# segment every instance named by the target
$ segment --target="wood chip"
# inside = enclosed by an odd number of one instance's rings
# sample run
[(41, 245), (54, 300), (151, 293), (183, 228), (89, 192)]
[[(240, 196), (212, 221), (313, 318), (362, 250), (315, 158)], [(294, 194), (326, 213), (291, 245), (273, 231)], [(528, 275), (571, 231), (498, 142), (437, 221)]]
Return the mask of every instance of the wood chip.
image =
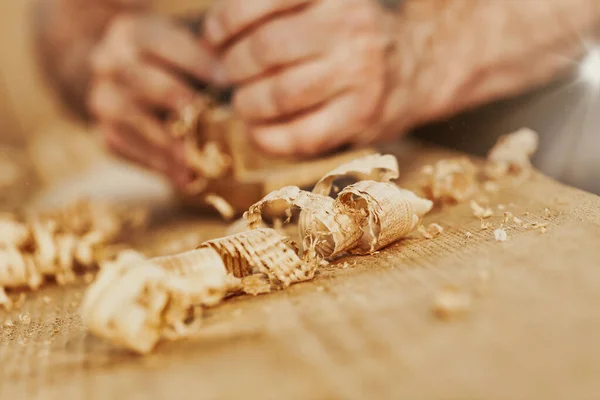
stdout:
[(490, 208), (485, 208), (480, 205), (477, 201), (473, 200), (471, 200), (470, 205), (474, 215), (479, 218), (483, 218), (484, 219), (492, 217), (494, 215), (494, 211)]
[(205, 202), (215, 208), (219, 213), (225, 220), (231, 220), (235, 215), (235, 210), (226, 200), (219, 196), (215, 194), (207, 194), (204, 198)]
[(494, 231), (494, 237), (496, 241), (505, 242), (508, 238), (507, 232), (502, 228), (499, 228)]
[(481, 219), (480, 222), (481, 229), (484, 230), (490, 229), (492, 226), (492, 224), (493, 223), (484, 221), (484, 219)]
[(433, 311), (435, 316), (443, 320), (450, 320), (455, 318), (464, 316), (471, 309), (472, 303), (471, 296), (466, 292), (453, 287), (446, 287), (436, 293), (433, 306)]
[(465, 235), (466, 238), (469, 239), (473, 237), (472, 233), (470, 232), (466, 232)]

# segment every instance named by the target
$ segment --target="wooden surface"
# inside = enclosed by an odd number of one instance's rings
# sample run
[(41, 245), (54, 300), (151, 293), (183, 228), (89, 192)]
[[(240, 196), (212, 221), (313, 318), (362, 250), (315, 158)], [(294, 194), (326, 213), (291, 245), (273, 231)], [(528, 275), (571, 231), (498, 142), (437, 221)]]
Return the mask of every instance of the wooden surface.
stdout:
[[(516, 215), (530, 212), (523, 220), (550, 222), (547, 234), (509, 226), (509, 242), (494, 242), (492, 230), (483, 231), (467, 204), (434, 211), (424, 223), (437, 222), (446, 228), (441, 236), (430, 241), (415, 235), (372, 256), (346, 258), (321, 271), (314, 281), (269, 295), (236, 297), (209, 311), (204, 326), (195, 340), (161, 344), (153, 355), (142, 359), (87, 334), (77, 311), (83, 288), (49, 287), (29, 297), (21, 310), (0, 315), (0, 322), (10, 318), (16, 326), (0, 328), (0, 399), (22, 399), (329, 399), (594, 399), (600, 392), (600, 346), (596, 345), (600, 328), (600, 268), (600, 199), (537, 175), (519, 186), (508, 186), (489, 198), (492, 205), (501, 204)], [(167, 218), (136, 241), (152, 253), (174, 251), (173, 239), (185, 237), (187, 245), (222, 234), (227, 225), (212, 218), (183, 216), (175, 219)], [(472, 309), (464, 318), (443, 322), (432, 315), (431, 307), (435, 293), (446, 284), (474, 293)], [(419, 166), (443, 155), (421, 149), (401, 157), (402, 185), (412, 187)], [(33, 318), (28, 325), (18, 319), (25, 312)], [(486, 289), (482, 284), (482, 270), (490, 276)], [(492, 220), (498, 226), (502, 214), (500, 210)], [(549, 208), (552, 214), (547, 218), (543, 209)]]

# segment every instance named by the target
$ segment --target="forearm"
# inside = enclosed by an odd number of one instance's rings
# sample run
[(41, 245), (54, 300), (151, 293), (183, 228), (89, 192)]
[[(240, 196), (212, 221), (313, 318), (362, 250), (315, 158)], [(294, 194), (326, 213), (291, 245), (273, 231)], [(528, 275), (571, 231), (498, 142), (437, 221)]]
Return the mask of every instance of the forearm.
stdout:
[(81, 0), (39, 0), (35, 5), (35, 21), (36, 37), (39, 60), (49, 82), (56, 90), (65, 104), (80, 116), (87, 117), (87, 112), (85, 106), (85, 97), (90, 78), (89, 57), (96, 44), (100, 39), (104, 30), (111, 17), (122, 9), (108, 1), (104, 2)]
[[(392, 102), (414, 101), (412, 125), (435, 119), (442, 118), (480, 104), (515, 94), (545, 83), (572, 64), (586, 50), (582, 44), (597, 36), (600, 25), (600, 3), (596, 0), (556, 0), (534, 1), (505, 0), (501, 1), (455, 0), (407, 0), (398, 11), (394, 11), (392, 27), (397, 46), (392, 56), (392, 64), (400, 76), (395, 76), (398, 87), (391, 95)], [(401, 87), (403, 81), (412, 93), (408, 93)]]

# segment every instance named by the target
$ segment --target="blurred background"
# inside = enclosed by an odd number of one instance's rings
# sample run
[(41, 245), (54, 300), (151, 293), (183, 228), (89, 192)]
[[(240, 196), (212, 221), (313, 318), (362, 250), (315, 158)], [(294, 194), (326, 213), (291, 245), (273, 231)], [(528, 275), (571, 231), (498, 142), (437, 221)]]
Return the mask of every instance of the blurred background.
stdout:
[[(135, 167), (118, 161), (105, 153), (102, 145), (88, 128), (67, 113), (47, 86), (38, 68), (33, 48), (33, 35), (31, 9), (34, 0), (3, 1), (0, 16), (0, 158), (0, 210), (10, 210), (23, 205), (27, 201), (43, 204), (57, 204), (68, 198), (87, 196), (128, 200), (132, 185), (137, 188), (136, 194), (153, 201), (168, 201), (170, 191), (167, 184), (159, 178)], [(541, 149), (535, 159), (536, 166), (559, 180), (592, 192), (600, 193), (600, 162), (596, 159), (600, 153), (600, 137), (599, 88), (580, 81), (578, 72), (544, 89), (512, 100), (500, 102), (418, 130), (415, 134), (421, 138), (483, 156), (500, 135), (527, 126), (539, 131), (542, 137)], [(210, 0), (159, 0), (152, 5), (157, 13), (181, 15), (208, 7)]]

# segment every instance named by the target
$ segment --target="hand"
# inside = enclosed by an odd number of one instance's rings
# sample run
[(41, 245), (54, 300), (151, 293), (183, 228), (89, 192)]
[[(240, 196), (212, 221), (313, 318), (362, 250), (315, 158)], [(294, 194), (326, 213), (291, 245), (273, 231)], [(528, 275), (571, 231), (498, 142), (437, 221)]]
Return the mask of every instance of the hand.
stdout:
[(169, 20), (145, 14), (127, 14), (115, 18), (108, 28), (105, 36), (92, 55), (93, 80), (88, 97), (88, 106), (93, 114), (109, 148), (124, 158), (166, 174), (179, 186), (183, 186), (188, 182), (189, 174), (185, 165), (181, 144), (172, 138), (158, 115), (176, 112), (193, 101), (198, 104), (193, 90), (186, 81), (185, 76), (204, 82), (212, 81), (218, 70), (215, 58), (207, 46), (182, 27), (177, 26)]
[(227, 80), (238, 88), (234, 97), (234, 106), (239, 115), (247, 122), (251, 138), (265, 152), (281, 155), (301, 154), (308, 155), (325, 151), (349, 142), (364, 141), (367, 130), (378, 136), (383, 117), (382, 106), (386, 96), (387, 52), (392, 37), (388, 31), (390, 17), (377, 0), (220, 0), (210, 12), (205, 25), (206, 38), (215, 47), (221, 49)]

